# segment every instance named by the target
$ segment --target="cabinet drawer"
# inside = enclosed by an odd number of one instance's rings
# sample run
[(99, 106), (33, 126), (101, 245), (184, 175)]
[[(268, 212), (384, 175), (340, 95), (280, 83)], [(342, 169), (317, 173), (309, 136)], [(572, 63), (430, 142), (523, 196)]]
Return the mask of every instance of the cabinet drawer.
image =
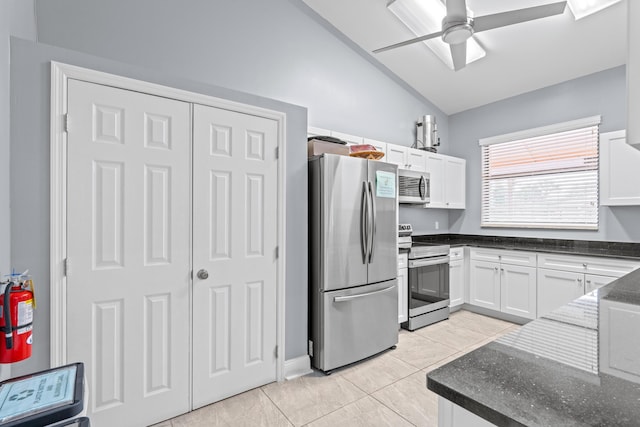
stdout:
[(461, 260), (465, 259), (464, 258), (464, 247), (456, 247), (450, 249), (450, 261)]
[(398, 269), (408, 268), (408, 254), (406, 253), (400, 253), (398, 256)]
[(537, 261), (536, 253), (521, 251), (512, 251), (492, 249), (472, 248), (471, 251), (470, 258), (474, 260), (493, 262), (499, 262), (505, 264), (536, 267)]
[(620, 277), (627, 274), (640, 266), (640, 262), (608, 258), (575, 256), (571, 255), (541, 254), (538, 257), (538, 266), (542, 268), (600, 275), (605, 276)]

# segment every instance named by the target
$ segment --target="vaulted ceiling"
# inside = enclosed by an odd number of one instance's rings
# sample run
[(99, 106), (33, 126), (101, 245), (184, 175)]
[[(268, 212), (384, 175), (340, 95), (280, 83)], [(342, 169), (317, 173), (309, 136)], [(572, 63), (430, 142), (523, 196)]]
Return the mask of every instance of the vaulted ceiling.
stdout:
[[(564, 14), (478, 33), (474, 37), (487, 52), (485, 57), (458, 71), (450, 70), (423, 42), (372, 55), (372, 56), (447, 114), (451, 114), (589, 74), (625, 64), (627, 49), (627, 0), (623, 1), (592, 15), (576, 21), (567, 6)], [(346, 36), (369, 53), (375, 49), (415, 37), (386, 7), (388, 0), (302, 0)], [(467, 7), (479, 16), (550, 3), (555, 0), (467, 0)]]

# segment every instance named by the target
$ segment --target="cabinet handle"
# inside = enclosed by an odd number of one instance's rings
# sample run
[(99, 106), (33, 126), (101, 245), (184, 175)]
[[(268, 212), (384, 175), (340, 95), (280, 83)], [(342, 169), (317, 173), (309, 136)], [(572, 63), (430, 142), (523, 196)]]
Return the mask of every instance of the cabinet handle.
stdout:
[(591, 280), (586, 280), (587, 285), (588, 284), (591, 284)]
[(587, 264), (585, 263), (582, 264), (584, 268), (587, 268)]
[(503, 272), (504, 272), (504, 268), (501, 268), (500, 271)]
[(498, 271), (498, 267), (494, 267), (495, 271)]
[(578, 278), (577, 281), (578, 283), (582, 283), (582, 279), (580, 278)]

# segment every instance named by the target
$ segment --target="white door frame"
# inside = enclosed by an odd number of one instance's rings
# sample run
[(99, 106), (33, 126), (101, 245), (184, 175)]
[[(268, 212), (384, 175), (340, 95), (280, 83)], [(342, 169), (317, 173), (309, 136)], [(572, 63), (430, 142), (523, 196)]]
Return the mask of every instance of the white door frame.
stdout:
[(278, 348), (276, 367), (276, 379), (281, 382), (284, 378), (285, 321), (286, 211), (286, 119), (285, 113), (161, 85), (93, 70), (52, 61), (51, 66), (51, 107), (50, 130), (51, 145), (50, 158), (50, 308), (50, 363), (52, 368), (68, 363), (66, 351), (67, 346), (66, 325), (67, 308), (66, 303), (67, 282), (66, 277), (66, 269), (72, 269), (71, 265), (65, 265), (67, 254), (66, 230), (67, 146), (66, 122), (67, 104), (67, 79), (74, 79), (180, 100), (267, 118), (278, 122), (278, 178), (277, 182), (278, 196), (278, 228), (277, 237), (278, 253), (276, 286), (277, 298), (276, 321), (276, 340)]

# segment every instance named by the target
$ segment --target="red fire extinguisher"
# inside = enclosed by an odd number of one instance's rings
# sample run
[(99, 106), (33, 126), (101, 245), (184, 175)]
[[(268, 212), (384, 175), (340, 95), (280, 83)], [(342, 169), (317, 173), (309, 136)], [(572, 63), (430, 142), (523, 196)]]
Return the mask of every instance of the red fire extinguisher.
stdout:
[(33, 288), (30, 280), (19, 282), (11, 281), (6, 284), (3, 295), (0, 295), (0, 331), (2, 331), (0, 338), (0, 363), (14, 363), (29, 358), (32, 353), (32, 341), (33, 343), (32, 331), (34, 300)]

